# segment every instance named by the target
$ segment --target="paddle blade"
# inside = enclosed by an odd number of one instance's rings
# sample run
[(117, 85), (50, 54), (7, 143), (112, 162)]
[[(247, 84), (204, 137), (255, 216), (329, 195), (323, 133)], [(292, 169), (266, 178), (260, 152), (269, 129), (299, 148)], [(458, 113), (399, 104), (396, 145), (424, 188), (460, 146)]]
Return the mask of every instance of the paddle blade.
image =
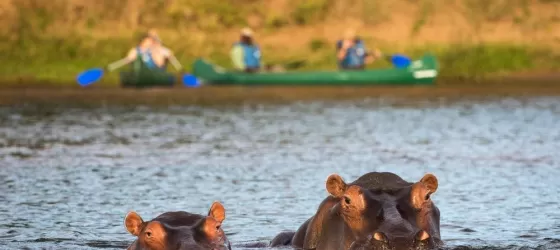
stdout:
[(103, 69), (99, 68), (93, 68), (95, 69), (90, 69), (85, 71), (78, 75), (76, 81), (77, 79), (78, 84), (82, 86), (86, 86), (91, 84), (101, 79), (104, 73)]
[(184, 74), (182, 78), (183, 84), (187, 87), (195, 88), (201, 86), (200, 82), (194, 75), (188, 74)]
[(408, 67), (411, 63), (411, 60), (407, 57), (403, 55), (396, 54), (391, 57), (391, 61), (396, 68), (404, 68)]

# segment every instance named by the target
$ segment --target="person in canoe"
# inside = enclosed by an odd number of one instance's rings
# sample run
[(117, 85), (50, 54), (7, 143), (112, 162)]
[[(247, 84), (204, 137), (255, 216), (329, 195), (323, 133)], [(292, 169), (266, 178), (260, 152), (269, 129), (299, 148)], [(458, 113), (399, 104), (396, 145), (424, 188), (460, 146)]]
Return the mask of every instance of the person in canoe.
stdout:
[(108, 65), (107, 68), (110, 72), (114, 70), (121, 67), (134, 62), (138, 62), (140, 63), (135, 65), (141, 65), (146, 68), (151, 69), (157, 69), (159, 68), (155, 62), (152, 55), (152, 47), (154, 43), (154, 38), (147, 33), (141, 37), (140, 41), (137, 46), (129, 50), (126, 57), (120, 60)]
[(157, 30), (152, 29), (148, 33), (154, 41), (152, 47), (151, 46), (152, 57), (157, 67), (166, 71), (169, 61), (177, 71), (181, 70), (182, 66), (176, 58), (171, 50), (163, 45), (161, 40), (156, 31)]
[(153, 37), (148, 34), (144, 34), (140, 40), (139, 45), (131, 49), (130, 49), (126, 57), (126, 63), (130, 63), (136, 60), (141, 61), (143, 65), (150, 69), (154, 69), (158, 68), (153, 58), (151, 49), (152, 49), (154, 42)]
[[(365, 69), (366, 64), (371, 64), (374, 60), (374, 56), (366, 47), (364, 43), (360, 38), (356, 36), (355, 31), (350, 29), (345, 32), (344, 38), (338, 41), (336, 45), (337, 51), (337, 55), (338, 65), (340, 69), (345, 70), (361, 70)], [(375, 55), (377, 58), (381, 54), (379, 50), (375, 49)]]
[(120, 72), (120, 79), (122, 87), (142, 87), (165, 86), (173, 86), (176, 79), (174, 75), (167, 72), (160, 62), (164, 60), (157, 61), (160, 55), (155, 46), (156, 40), (152, 35), (147, 32), (142, 37), (136, 47), (130, 49), (126, 57), (109, 65), (107, 68), (109, 72), (126, 65), (130, 65), (130, 70), (125, 70)]
[(230, 54), (234, 67), (238, 70), (250, 73), (258, 72), (261, 67), (261, 52), (258, 46), (255, 42), (253, 36), (253, 31), (249, 28), (243, 28), (241, 31), (240, 41), (234, 44), (231, 50)]

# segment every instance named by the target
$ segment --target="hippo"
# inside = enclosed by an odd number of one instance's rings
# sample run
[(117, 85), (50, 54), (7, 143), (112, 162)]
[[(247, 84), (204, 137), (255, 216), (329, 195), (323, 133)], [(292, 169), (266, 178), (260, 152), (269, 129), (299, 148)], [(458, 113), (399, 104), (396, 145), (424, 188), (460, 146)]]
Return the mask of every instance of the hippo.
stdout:
[(283, 232), (276, 236), (270, 243), (270, 247), (287, 246), (305, 249), (343, 249), (347, 250), (372, 249), (423, 249), (436, 248), (442, 244), (440, 237), (440, 217), (439, 210), (431, 200), (431, 195), (437, 190), (438, 182), (436, 177), (432, 174), (427, 174), (419, 181), (415, 183), (408, 182), (393, 173), (383, 172), (371, 172), (360, 177), (352, 183), (346, 184), (338, 174), (331, 174), (326, 181), (326, 188), (330, 195), (322, 201), (314, 215), (301, 225), (296, 232)]
[(138, 238), (128, 248), (128, 250), (231, 250), (231, 246), (221, 226), (225, 218), (225, 210), (222, 204), (218, 202), (213, 202), (207, 216), (180, 211), (168, 212), (164, 213), (149, 221), (145, 221), (134, 211), (130, 212), (126, 215), (124, 223), (128, 232)]
[(329, 194), (339, 198), (339, 203), (332, 209), (338, 212), (356, 239), (348, 249), (359, 250), (388, 249), (432, 249), (441, 246), (439, 222), (439, 211), (431, 199), (431, 195), (437, 190), (438, 184), (437, 178), (431, 174), (427, 174), (418, 182), (408, 186), (390, 189), (366, 189), (356, 185), (347, 185), (339, 175), (334, 174), (329, 177)]

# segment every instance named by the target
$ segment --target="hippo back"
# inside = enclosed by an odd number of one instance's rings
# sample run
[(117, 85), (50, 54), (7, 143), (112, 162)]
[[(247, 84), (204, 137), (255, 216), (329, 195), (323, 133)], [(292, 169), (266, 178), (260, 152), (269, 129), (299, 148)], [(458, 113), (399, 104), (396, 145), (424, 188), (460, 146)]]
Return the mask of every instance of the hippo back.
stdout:
[(389, 172), (371, 172), (363, 175), (353, 182), (348, 185), (356, 185), (369, 190), (373, 190), (388, 191), (401, 189), (405, 187), (411, 186), (413, 183), (408, 182), (403, 179), (397, 175)]
[(187, 226), (191, 226), (198, 222), (200, 220), (206, 217), (198, 214), (189, 213), (184, 211), (174, 211), (172, 212), (167, 212), (160, 215), (153, 219), (153, 221), (158, 221), (162, 223), (172, 227)]

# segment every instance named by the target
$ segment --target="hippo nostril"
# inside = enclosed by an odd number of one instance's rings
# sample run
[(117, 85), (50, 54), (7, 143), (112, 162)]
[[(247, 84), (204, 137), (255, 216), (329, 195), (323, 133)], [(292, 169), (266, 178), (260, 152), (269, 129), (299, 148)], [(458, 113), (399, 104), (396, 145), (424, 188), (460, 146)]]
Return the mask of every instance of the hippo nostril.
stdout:
[(386, 237), (383, 233), (379, 232), (375, 232), (373, 235), (373, 238), (378, 241), (385, 243), (387, 243), (388, 242)]
[(419, 231), (416, 235), (416, 239), (421, 242), (426, 240), (430, 238), (430, 235), (424, 230)]

